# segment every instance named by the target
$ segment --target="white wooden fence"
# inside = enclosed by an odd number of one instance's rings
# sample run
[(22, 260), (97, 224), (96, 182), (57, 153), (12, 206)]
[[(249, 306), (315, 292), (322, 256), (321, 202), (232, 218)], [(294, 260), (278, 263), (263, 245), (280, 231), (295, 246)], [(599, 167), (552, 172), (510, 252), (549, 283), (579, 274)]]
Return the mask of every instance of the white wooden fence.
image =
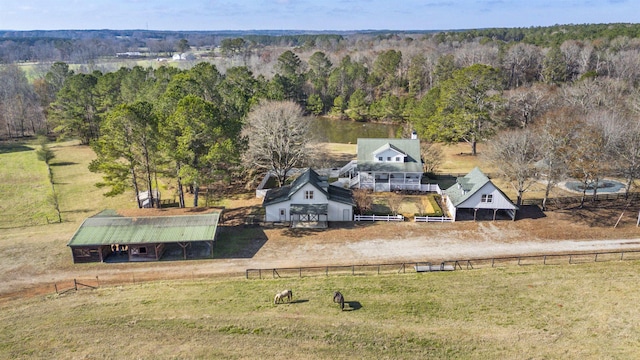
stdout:
[(453, 219), (448, 217), (442, 216), (437, 217), (433, 216), (415, 216), (414, 218), (414, 222), (453, 222)]
[(402, 215), (354, 215), (354, 221), (404, 221), (404, 216)]

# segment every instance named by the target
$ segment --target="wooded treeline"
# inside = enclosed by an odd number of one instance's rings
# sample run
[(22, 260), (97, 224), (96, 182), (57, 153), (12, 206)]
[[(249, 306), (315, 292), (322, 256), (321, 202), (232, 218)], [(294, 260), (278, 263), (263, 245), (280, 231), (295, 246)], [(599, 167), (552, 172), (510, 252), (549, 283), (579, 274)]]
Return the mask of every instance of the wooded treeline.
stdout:
[[(42, 133), (75, 138), (93, 146), (98, 156), (91, 169), (105, 174), (105, 183), (114, 195), (134, 185), (136, 191), (155, 188), (157, 174), (191, 186), (197, 195), (199, 186), (230, 177), (240, 166), (247, 139), (241, 133), (248, 113), (261, 99), (296, 102), (307, 114), (326, 115), (358, 121), (393, 121), (415, 129), (423, 140), (438, 142), (468, 142), (474, 155), (477, 142), (493, 139), (492, 159), (501, 165), (503, 176), (512, 183), (520, 197), (534, 179), (544, 173), (551, 187), (565, 175), (580, 179), (588, 186), (604, 176), (625, 176), (630, 187), (640, 170), (640, 150), (626, 146), (640, 138), (638, 125), (640, 65), (640, 40), (637, 36), (638, 25), (619, 24), (615, 25), (583, 25), (520, 29), (493, 29), (431, 34), (357, 34), (349, 36), (309, 36), (281, 40), (298, 42), (298, 47), (268, 46), (236, 37), (221, 41), (221, 56), (182, 70), (171, 66), (121, 68), (113, 72), (73, 72), (67, 63), (55, 62), (46, 74), (30, 83), (17, 65), (3, 65), (0, 72), (0, 124), (7, 137), (19, 137)], [(503, 131), (516, 131), (504, 136)]]

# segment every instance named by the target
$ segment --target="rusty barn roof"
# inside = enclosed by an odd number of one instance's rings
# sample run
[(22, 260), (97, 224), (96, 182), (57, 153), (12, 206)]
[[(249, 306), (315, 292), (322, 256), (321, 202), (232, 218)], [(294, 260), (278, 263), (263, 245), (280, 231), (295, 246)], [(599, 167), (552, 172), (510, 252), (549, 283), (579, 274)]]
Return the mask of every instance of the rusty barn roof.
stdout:
[(109, 216), (112, 214), (103, 212), (85, 220), (70, 240), (67, 246), (84, 246), (118, 244), (167, 243), (198, 241), (209, 241), (214, 240), (219, 218), (219, 213), (211, 213), (194, 215), (139, 217)]

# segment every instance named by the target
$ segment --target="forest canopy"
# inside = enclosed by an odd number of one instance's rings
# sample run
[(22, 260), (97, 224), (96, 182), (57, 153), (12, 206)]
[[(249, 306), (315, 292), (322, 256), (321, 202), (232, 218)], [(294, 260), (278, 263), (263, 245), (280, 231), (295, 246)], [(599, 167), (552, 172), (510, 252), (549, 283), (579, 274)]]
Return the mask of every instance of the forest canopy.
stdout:
[[(528, 28), (486, 29), (439, 32), (418, 31), (410, 32), (290, 33), (100, 31), (22, 32), (0, 33), (0, 137), (17, 138), (43, 134), (60, 138), (75, 138), (95, 148), (98, 158), (91, 168), (102, 173), (113, 194), (118, 193), (135, 183), (143, 189), (152, 188), (158, 174), (197, 190), (215, 181), (228, 181), (242, 172), (248, 143), (247, 116), (266, 102), (296, 104), (304, 115), (320, 115), (354, 121), (394, 122), (417, 132), (421, 139), (438, 142), (468, 142), (474, 155), (477, 143), (503, 136), (505, 131), (527, 131), (527, 137), (511, 132), (510, 138), (526, 140), (503, 146), (523, 155), (514, 147), (535, 141), (542, 144), (558, 136), (566, 143), (549, 146), (559, 151), (570, 148), (586, 156), (569, 158), (549, 153), (535, 153), (536, 159), (519, 159), (527, 164), (550, 160), (567, 174), (588, 184), (610, 173), (626, 177), (629, 188), (638, 175), (640, 156), (627, 143), (636, 143), (640, 105), (640, 24), (586, 24)], [(569, 136), (548, 125), (556, 118), (566, 122), (566, 128), (576, 130)], [(506, 173), (521, 195), (525, 181)], [(176, 52), (189, 52), (193, 57), (173, 61), (169, 56)], [(127, 51), (137, 59), (116, 59), (116, 53)], [(597, 145), (599, 157), (583, 162)], [(35, 61), (27, 77), (23, 61)], [(556, 174), (558, 169), (547, 168), (547, 174)], [(135, 147), (126, 140), (136, 138)], [(625, 156), (611, 156), (624, 150)]]

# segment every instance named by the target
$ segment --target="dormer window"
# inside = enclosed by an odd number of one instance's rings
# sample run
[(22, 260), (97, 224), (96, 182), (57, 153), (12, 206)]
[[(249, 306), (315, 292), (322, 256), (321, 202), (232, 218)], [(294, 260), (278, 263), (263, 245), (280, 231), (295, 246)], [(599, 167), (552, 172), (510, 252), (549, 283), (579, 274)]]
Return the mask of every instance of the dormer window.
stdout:
[(304, 199), (308, 200), (312, 200), (314, 197), (314, 192), (312, 191), (305, 191), (304, 194)]
[(492, 194), (483, 194), (481, 197), (481, 202), (486, 203), (492, 203)]

